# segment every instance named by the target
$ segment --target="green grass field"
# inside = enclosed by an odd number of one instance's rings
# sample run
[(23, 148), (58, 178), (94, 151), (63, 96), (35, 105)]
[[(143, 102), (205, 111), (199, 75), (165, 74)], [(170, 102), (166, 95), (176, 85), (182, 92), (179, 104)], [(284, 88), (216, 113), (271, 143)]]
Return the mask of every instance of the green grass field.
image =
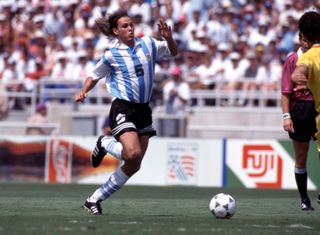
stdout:
[[(126, 186), (102, 204), (104, 215), (100, 216), (95, 216), (88, 213), (81, 207), (85, 199), (98, 185), (74, 185), (26, 184), (21, 183), (17, 184), (0, 183), (0, 234), (33, 234), (49, 235), (64, 234), (96, 234), (119, 235), (123, 234), (138, 235), (148, 234), (157, 235), (172, 235), (180, 234), (185, 235), (228, 234), (232, 235), (239, 234), (260, 234), (320, 234), (320, 205), (315, 203), (316, 192), (311, 192), (315, 212), (304, 212), (300, 210), (297, 191), (229, 189), (186, 187), (156, 187)], [(235, 216), (229, 220), (215, 219), (207, 207), (211, 196), (220, 192), (228, 192), (236, 198), (237, 208)]]

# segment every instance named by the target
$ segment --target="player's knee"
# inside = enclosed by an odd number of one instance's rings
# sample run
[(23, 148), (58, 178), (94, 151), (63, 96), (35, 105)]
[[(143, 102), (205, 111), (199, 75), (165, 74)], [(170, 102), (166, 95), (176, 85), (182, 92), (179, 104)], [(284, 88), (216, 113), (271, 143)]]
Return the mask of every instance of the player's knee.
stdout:
[(141, 161), (141, 160), (143, 156), (142, 155), (142, 151), (139, 149), (129, 149), (131, 150), (127, 150), (125, 155), (125, 160), (131, 161), (132, 162), (136, 162)]
[(127, 170), (130, 171), (130, 175), (132, 175), (139, 171), (141, 166), (141, 161), (140, 161), (136, 159), (127, 159), (129, 160), (125, 160), (125, 165)]

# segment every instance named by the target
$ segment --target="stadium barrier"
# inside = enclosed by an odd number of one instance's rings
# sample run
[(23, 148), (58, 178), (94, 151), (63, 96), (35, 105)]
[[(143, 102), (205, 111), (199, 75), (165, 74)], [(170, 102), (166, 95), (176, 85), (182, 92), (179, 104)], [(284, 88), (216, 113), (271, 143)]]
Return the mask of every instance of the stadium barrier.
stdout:
[(23, 135), (27, 134), (28, 129), (48, 129), (50, 133), (56, 135), (60, 134), (61, 128), (61, 127), (60, 123), (35, 123), (17, 122), (5, 121), (1, 121), (0, 124), (0, 133), (10, 135)]
[[(158, 131), (159, 136), (168, 137), (187, 137), (218, 138), (222, 137), (237, 138), (272, 138), (283, 139), (287, 137), (282, 128), (281, 118), (280, 101), (281, 96), (279, 92), (269, 92), (267, 99), (272, 99), (277, 107), (270, 107), (266, 106), (266, 98), (265, 93), (258, 91), (244, 94), (244, 91), (225, 91), (216, 89), (214, 90), (192, 90), (190, 106), (188, 108), (188, 117), (183, 117), (166, 114), (161, 106), (154, 107), (154, 123)], [(49, 78), (44, 78), (36, 84), (37, 89), (27, 92), (19, 92), (7, 91), (0, 94), (12, 97), (17, 97), (30, 100), (30, 106), (26, 112), (30, 115), (35, 113), (36, 103), (40, 101), (47, 101), (49, 107), (54, 106), (68, 106), (71, 108), (48, 110), (52, 114), (50, 121), (60, 123), (60, 128), (59, 133), (65, 135), (95, 135), (100, 133), (101, 125), (101, 120), (105, 118), (111, 99), (102, 84), (92, 91), (89, 98), (82, 104), (78, 104), (73, 101), (73, 97), (79, 86), (79, 82), (70, 79), (63, 83), (61, 88), (61, 81), (57, 81)], [(255, 100), (260, 107), (258, 113), (255, 107), (234, 107), (224, 106), (229, 98), (234, 99), (238, 99), (246, 96)], [(22, 134), (22, 132), (13, 131), (14, 126), (8, 125), (5, 134)], [(98, 107), (93, 111), (88, 112), (88, 107)], [(12, 120), (9, 112), (8, 122)], [(97, 111), (99, 107), (104, 112)], [(106, 108), (100, 107), (107, 104)]]
[[(218, 89), (192, 89), (190, 96), (191, 99), (189, 105), (198, 107), (207, 106), (223, 107), (226, 106), (244, 106), (267, 107), (271, 106), (274, 107), (281, 107), (281, 91), (271, 91), (265, 92), (257, 90), (258, 91), (244, 91), (240, 90), (230, 91), (216, 88)], [(0, 96), (4, 95), (10, 97), (17, 97), (31, 100), (32, 110), (35, 110), (35, 105), (37, 101), (49, 101), (56, 100), (64, 102), (69, 102), (73, 103), (74, 94), (81, 86), (81, 82), (73, 79), (54, 79), (47, 77), (45, 77), (39, 81), (34, 81), (33, 89), (27, 91), (23, 90), (19, 91), (11, 91), (9, 90), (5, 91), (0, 90)], [(90, 98), (87, 102), (98, 104), (110, 103), (111, 97), (106, 91), (104, 84), (102, 82), (101, 85), (94, 88), (90, 94)], [(239, 104), (238, 100), (245, 100), (245, 104)], [(12, 83), (0, 83), (8, 87)], [(228, 103), (229, 100), (234, 100), (235, 102), (231, 104)], [(18, 82), (23, 85), (23, 81)]]
[[(202, 106), (214, 106), (218, 107), (231, 106), (249, 106), (266, 107), (270, 106), (275, 107), (281, 107), (281, 91), (271, 91), (265, 92), (257, 90), (258, 91), (250, 91), (234, 90), (234, 91), (218, 89), (209, 90), (205, 90), (201, 89), (202, 90), (192, 90), (190, 96), (191, 94), (191, 105)], [(238, 100), (243, 100), (243, 104)], [(231, 99), (233, 102), (229, 105)]]

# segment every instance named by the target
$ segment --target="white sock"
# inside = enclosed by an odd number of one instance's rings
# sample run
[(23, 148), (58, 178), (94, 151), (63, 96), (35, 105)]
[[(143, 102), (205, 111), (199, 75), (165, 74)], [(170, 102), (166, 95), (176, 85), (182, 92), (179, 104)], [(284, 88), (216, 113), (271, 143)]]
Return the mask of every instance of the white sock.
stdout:
[(122, 158), (122, 148), (123, 148), (121, 143), (117, 141), (113, 138), (108, 137), (104, 137), (102, 140), (101, 144), (104, 149), (113, 156), (120, 160), (124, 160)]
[(105, 183), (92, 194), (88, 199), (89, 202), (96, 202), (99, 200), (104, 200), (111, 196), (114, 192), (118, 191), (127, 181), (130, 177), (129, 177), (123, 172), (121, 168), (118, 168), (110, 177), (106, 183)]

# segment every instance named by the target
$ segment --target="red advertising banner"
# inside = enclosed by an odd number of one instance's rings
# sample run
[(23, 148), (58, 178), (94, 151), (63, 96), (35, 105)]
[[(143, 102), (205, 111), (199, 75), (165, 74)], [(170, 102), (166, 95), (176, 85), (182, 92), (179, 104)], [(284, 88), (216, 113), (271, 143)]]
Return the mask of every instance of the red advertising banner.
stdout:
[(72, 144), (71, 142), (59, 139), (52, 139), (48, 141), (46, 163), (46, 182), (53, 183), (67, 183), (71, 181), (72, 156)]
[[(262, 145), (262, 144), (247, 144), (243, 146), (243, 159), (242, 168), (246, 173), (248, 177), (254, 180), (257, 188), (282, 188), (282, 180), (283, 162), (282, 158), (278, 153), (278, 152), (274, 150), (272, 146), (267, 144)], [(272, 177), (265, 177), (269, 174)]]

